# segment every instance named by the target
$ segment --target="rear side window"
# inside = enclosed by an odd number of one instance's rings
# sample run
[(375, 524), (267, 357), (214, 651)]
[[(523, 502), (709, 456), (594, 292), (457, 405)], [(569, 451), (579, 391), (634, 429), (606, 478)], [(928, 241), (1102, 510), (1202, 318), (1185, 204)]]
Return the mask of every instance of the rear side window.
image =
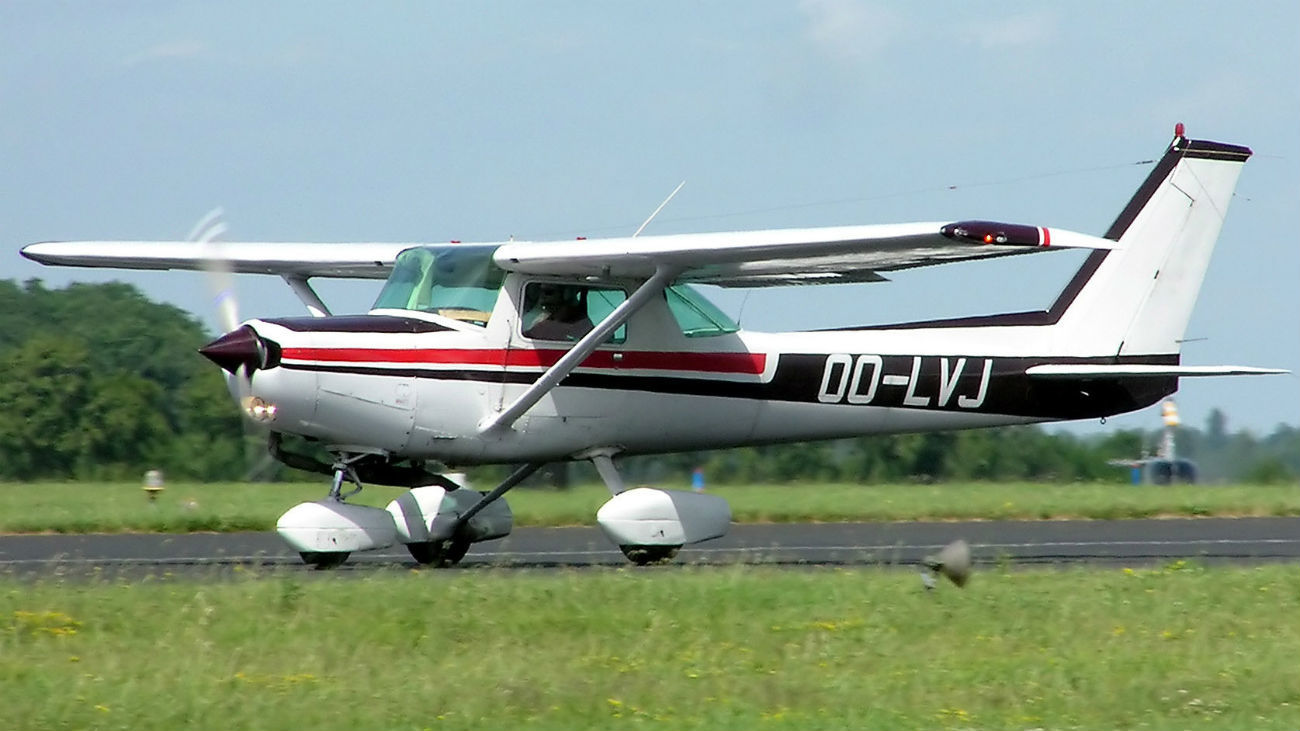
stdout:
[(709, 300), (689, 285), (682, 284), (670, 287), (665, 290), (665, 296), (670, 310), (683, 334), (688, 338), (711, 337), (736, 332), (739, 326)]

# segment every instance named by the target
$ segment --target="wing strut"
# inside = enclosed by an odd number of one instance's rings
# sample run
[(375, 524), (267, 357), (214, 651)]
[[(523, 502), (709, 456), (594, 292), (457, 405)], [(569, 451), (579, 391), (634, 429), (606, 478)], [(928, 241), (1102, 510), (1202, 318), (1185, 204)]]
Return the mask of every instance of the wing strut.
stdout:
[(306, 307), (313, 317), (326, 317), (332, 315), (328, 308), (311, 286), (306, 276), (282, 274), (282, 278), (290, 287)]
[(661, 293), (680, 273), (680, 267), (660, 264), (652, 277), (647, 280), (593, 329), (579, 341), (505, 409), (480, 423), (478, 432), (486, 433), (496, 429), (509, 427), (567, 376), (613, 334), (613, 332), (653, 298)]

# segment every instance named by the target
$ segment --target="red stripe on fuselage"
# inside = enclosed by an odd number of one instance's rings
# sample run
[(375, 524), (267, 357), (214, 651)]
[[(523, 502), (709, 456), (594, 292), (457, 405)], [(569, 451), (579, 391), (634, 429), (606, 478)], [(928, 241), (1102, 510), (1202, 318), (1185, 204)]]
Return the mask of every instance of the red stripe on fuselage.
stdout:
[[(568, 351), (560, 349), (531, 350), (523, 349), (429, 349), (301, 348), (285, 347), (282, 353), (283, 359), (343, 363), (417, 363), (474, 366), (549, 367), (554, 364)], [(765, 370), (766, 356), (761, 353), (714, 353), (623, 351), (597, 351), (582, 362), (581, 368), (615, 368), (625, 370), (669, 370), (759, 375)]]

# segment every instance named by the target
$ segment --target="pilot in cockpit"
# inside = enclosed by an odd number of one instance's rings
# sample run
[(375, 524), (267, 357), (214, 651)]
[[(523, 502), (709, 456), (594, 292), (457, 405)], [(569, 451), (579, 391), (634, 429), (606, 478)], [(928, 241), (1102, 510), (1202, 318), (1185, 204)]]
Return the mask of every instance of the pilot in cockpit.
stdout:
[(525, 313), (523, 334), (529, 338), (545, 340), (577, 340), (592, 330), (593, 324), (588, 316), (585, 287), (547, 283), (535, 283), (528, 286), (525, 292)]

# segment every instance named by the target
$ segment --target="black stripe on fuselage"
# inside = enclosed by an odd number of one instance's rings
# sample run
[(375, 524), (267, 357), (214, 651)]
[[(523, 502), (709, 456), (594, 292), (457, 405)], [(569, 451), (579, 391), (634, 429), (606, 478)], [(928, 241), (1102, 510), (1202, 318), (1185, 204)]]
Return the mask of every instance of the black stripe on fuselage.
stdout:
[(377, 333), (424, 333), (449, 331), (451, 328), (421, 319), (387, 315), (343, 315), (323, 317), (297, 317), (266, 319), (262, 321), (297, 332)]
[[(660, 376), (606, 372), (574, 372), (560, 384), (565, 387), (634, 391), (660, 394), (913, 409), (996, 414), (1051, 419), (1095, 418), (1134, 410), (1153, 404), (1177, 389), (1176, 377), (1037, 379), (1025, 375), (1027, 367), (1048, 363), (1177, 365), (1179, 356), (1129, 356), (1117, 358), (1036, 358), (976, 356), (842, 355), (832, 362), (828, 354), (782, 354), (771, 382), (740, 382), (676, 376)], [(387, 368), (357, 365), (284, 364), (287, 369), (321, 372), (529, 385), (539, 377), (539, 373), (503, 370)]]
[(773, 399), (959, 412), (990, 413), (1029, 417), (1063, 419), (1092, 418), (1130, 411), (1150, 405), (1176, 390), (1178, 379), (1162, 377), (1113, 379), (1102, 378), (1057, 380), (1033, 378), (1024, 373), (1029, 367), (1046, 363), (1136, 364), (1173, 365), (1179, 361), (1178, 355), (1110, 358), (1040, 358), (973, 356), (922, 356), (900, 355), (841, 357), (838, 365), (825, 354), (782, 355), (771, 385)]

